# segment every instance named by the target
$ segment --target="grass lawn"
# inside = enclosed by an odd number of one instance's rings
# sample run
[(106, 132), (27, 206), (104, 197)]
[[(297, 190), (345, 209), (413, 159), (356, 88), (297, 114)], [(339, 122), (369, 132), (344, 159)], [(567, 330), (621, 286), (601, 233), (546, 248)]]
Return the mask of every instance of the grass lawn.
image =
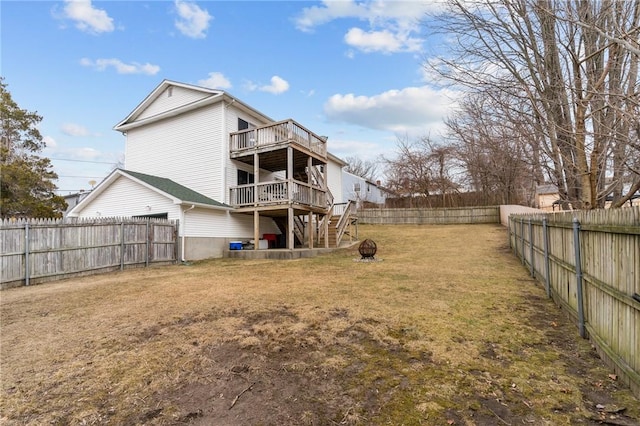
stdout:
[(508, 250), (506, 230), (495, 225), (421, 226), (360, 226), (360, 238), (373, 238), (378, 245), (378, 262), (358, 263), (357, 247), (318, 257), (291, 261), (218, 259), (190, 264), (134, 270), (7, 290), (0, 293), (1, 347), (0, 423), (9, 425), (76, 424), (316, 425), (488, 425), (639, 424), (640, 404), (602, 363), (588, 341), (580, 339), (576, 329)]

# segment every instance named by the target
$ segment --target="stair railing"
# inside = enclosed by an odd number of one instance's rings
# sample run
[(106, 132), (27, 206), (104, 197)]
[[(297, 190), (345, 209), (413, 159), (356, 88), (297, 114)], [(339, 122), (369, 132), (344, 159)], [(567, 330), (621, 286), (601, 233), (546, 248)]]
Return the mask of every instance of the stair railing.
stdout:
[[(325, 235), (325, 228), (330, 228), (327, 226), (325, 226), (325, 223), (329, 223), (334, 213), (334, 197), (332, 193), (328, 187), (327, 186), (326, 190), (327, 214), (319, 221), (318, 226), (318, 237), (316, 241), (319, 243), (322, 237), (328, 238), (328, 235)], [(324, 179), (322, 175), (317, 168), (314, 168), (315, 172), (312, 174), (317, 174), (320, 179)]]
[(293, 221), (294, 225), (293, 228), (294, 234), (298, 239), (301, 244), (304, 244), (305, 241), (304, 230), (305, 227), (304, 222), (299, 216), (294, 216), (294, 220)]
[(350, 223), (351, 210), (355, 207), (355, 203), (350, 199), (346, 204), (344, 211), (340, 217), (336, 226), (336, 246), (339, 246), (348, 224)]

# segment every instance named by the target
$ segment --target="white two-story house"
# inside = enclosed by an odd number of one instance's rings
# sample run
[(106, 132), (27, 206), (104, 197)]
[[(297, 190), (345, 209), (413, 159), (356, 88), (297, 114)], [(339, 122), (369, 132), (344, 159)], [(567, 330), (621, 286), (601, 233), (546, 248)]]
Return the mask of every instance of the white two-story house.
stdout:
[(395, 196), (392, 192), (381, 186), (379, 181), (375, 182), (357, 175), (350, 173), (343, 169), (341, 180), (342, 182), (342, 199), (354, 201), (359, 209), (366, 204), (373, 205), (384, 206), (387, 198)]
[(178, 220), (183, 261), (222, 256), (232, 241), (253, 241), (253, 249), (280, 248), (288, 249), (338, 246), (353, 212), (351, 205), (333, 207), (342, 200), (342, 169), (346, 163), (327, 152), (326, 138), (317, 135), (293, 120), (276, 121), (223, 91), (166, 80), (158, 86), (125, 118), (113, 128), (126, 136), (125, 164), (123, 169), (116, 169), (69, 213), (69, 217), (87, 218), (102, 217), (151, 217)]

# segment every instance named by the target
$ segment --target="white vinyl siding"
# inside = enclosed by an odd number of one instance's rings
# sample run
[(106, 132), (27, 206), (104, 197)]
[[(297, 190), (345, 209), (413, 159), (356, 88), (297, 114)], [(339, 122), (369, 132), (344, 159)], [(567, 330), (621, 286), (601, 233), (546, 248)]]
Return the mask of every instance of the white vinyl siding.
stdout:
[[(154, 102), (141, 112), (137, 119), (140, 120), (155, 116), (157, 115), (174, 109), (214, 95), (176, 86), (171, 86), (162, 92)], [(172, 92), (171, 96), (168, 96), (168, 91), (170, 88)]]
[[(249, 215), (231, 214), (226, 211), (195, 208), (195, 209), (187, 211), (184, 215), (183, 223), (185, 235), (189, 237), (212, 237), (242, 239), (253, 239), (253, 216)], [(261, 217), (260, 226), (260, 230), (261, 234), (268, 233), (280, 233), (277, 227), (271, 219), (267, 217)]]
[(223, 237), (220, 232), (224, 227), (224, 223), (226, 220), (227, 212), (214, 210), (196, 208), (192, 210), (188, 210), (185, 208), (182, 224), (184, 235), (191, 237)]
[(180, 219), (180, 208), (169, 199), (150, 189), (127, 178), (120, 177), (80, 211), (76, 216), (84, 218), (93, 217), (127, 217), (153, 214), (168, 213), (168, 219)]
[(345, 199), (342, 188), (342, 167), (337, 163), (329, 159), (327, 166), (327, 184), (328, 188), (331, 192), (334, 198), (334, 203), (340, 203), (345, 202), (349, 199)]
[(345, 171), (343, 170), (342, 174), (343, 186), (343, 192), (345, 199), (345, 201), (349, 199), (356, 201), (366, 201), (377, 204), (384, 204), (386, 199), (386, 192), (381, 189), (377, 186), (368, 181), (363, 178)]
[(366, 184), (364, 179), (343, 170), (342, 173), (342, 179), (343, 203), (349, 200), (356, 201), (361, 201), (366, 194), (362, 194), (360, 191), (361, 186)]
[(176, 182), (215, 200), (223, 202), (226, 198), (223, 179), (223, 173), (225, 160), (221, 158), (220, 147), (224, 142), (222, 116), (222, 102), (213, 105), (153, 123), (143, 127), (132, 129), (128, 132), (125, 157), (125, 169), (171, 179)]
[[(167, 213), (169, 220), (181, 220), (179, 233), (188, 237), (210, 237), (244, 239), (253, 239), (253, 215), (233, 215), (223, 210), (196, 208), (190, 210), (188, 205), (176, 205), (170, 198), (166, 197), (152, 189), (125, 177), (119, 177), (94, 200), (85, 206), (82, 211), (78, 212), (77, 217), (85, 218), (104, 217), (121, 217), (142, 216), (152, 214)], [(268, 233), (279, 233), (278, 229), (270, 218), (262, 217), (260, 225), (261, 234)]]

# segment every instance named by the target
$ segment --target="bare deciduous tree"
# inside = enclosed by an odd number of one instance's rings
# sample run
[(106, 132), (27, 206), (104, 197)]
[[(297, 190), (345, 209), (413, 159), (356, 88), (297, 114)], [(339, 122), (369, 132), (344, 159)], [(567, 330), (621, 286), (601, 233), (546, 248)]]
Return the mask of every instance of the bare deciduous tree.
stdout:
[[(497, 119), (504, 114), (512, 116), (513, 112), (504, 110), (508, 105), (487, 97), (473, 96), (463, 102), (461, 109), (456, 115), (445, 122), (449, 130), (449, 137), (456, 156), (466, 173), (466, 186), (484, 196), (487, 200), (492, 199), (504, 204), (522, 203), (532, 205), (536, 185), (544, 181), (539, 164), (531, 160), (539, 157), (527, 142), (531, 131), (524, 122), (511, 121), (511, 126)], [(489, 115), (487, 111), (495, 111)]]
[(453, 150), (450, 146), (436, 144), (427, 137), (423, 137), (413, 141), (406, 137), (398, 137), (396, 156), (392, 158), (382, 158), (385, 167), (386, 183), (388, 188), (406, 197), (428, 196), (434, 193), (442, 195), (443, 199), (449, 194), (457, 190), (458, 186), (451, 177), (450, 173), (452, 169)]
[(367, 160), (363, 160), (356, 156), (350, 156), (345, 158), (345, 161), (348, 163), (346, 167), (346, 171), (355, 175), (359, 176), (368, 180), (373, 181), (377, 178), (378, 168), (378, 163), (374, 161)]
[(497, 92), (502, 100), (510, 97), (526, 104), (516, 116), (511, 108), (488, 108), (483, 114), (501, 114), (494, 119), (494, 126), (506, 126), (510, 132), (518, 126), (529, 130), (529, 136), (521, 139), (524, 148), (534, 157), (530, 162), (545, 168), (549, 180), (557, 184), (562, 198), (579, 208), (588, 209), (603, 206), (607, 196), (613, 196), (613, 206), (619, 206), (640, 189), (640, 154), (639, 145), (640, 95), (638, 75), (640, 20), (640, 0), (617, 1), (613, 0), (555, 1), (549, 0), (448, 0), (449, 9), (435, 20), (438, 29), (450, 34), (455, 32), (457, 43), (448, 50), (454, 54), (429, 64), (430, 68), (451, 81), (466, 86), (469, 90), (495, 99)]

